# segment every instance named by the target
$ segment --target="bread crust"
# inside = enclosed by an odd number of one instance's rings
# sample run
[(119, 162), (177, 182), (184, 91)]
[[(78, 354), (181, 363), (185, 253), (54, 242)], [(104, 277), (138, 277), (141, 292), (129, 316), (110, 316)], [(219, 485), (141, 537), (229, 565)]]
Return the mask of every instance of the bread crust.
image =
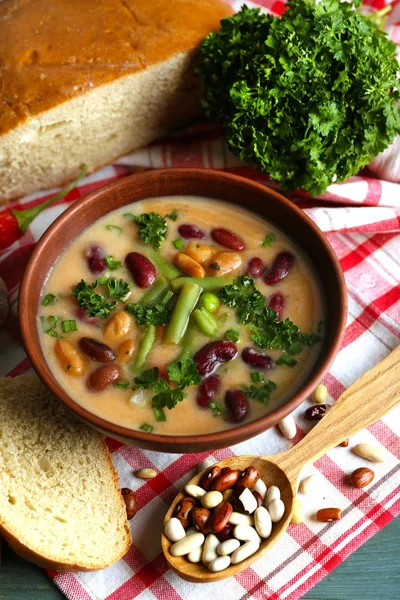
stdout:
[(177, 54), (195, 49), (209, 32), (219, 30), (220, 19), (232, 13), (232, 9), (221, 0), (101, 0), (86, 0), (82, 3), (78, 0), (3, 0), (0, 4), (0, 99), (0, 136), (39, 114), (88, 91), (166, 60)]

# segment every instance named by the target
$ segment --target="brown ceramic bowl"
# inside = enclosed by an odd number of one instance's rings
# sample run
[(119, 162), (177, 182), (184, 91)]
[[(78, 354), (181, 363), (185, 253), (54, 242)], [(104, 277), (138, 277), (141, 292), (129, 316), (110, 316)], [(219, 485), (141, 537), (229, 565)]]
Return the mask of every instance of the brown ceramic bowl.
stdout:
[[(132, 445), (151, 450), (181, 453), (192, 451), (203, 451), (230, 446), (257, 435), (276, 424), (309, 396), (327, 371), (340, 347), (347, 315), (347, 299), (345, 283), (339, 263), (329, 243), (315, 224), (298, 208), (276, 192), (247, 179), (216, 171), (193, 169), (170, 169), (147, 172), (110, 183), (92, 192), (66, 210), (46, 231), (35, 248), (25, 272), (21, 287), (19, 301), (19, 315), (24, 342), (29, 357), (37, 373), (60, 400), (84, 421), (106, 435)], [(54, 378), (42, 353), (36, 319), (40, 293), (47, 274), (57, 259), (71, 241), (90, 224), (110, 211), (136, 201), (152, 197), (186, 194), (208, 196), (242, 205), (269, 220), (296, 242), (311, 259), (325, 294), (327, 320), (326, 335), (321, 345), (317, 362), (307, 379), (290, 400), (267, 415), (252, 422), (221, 432), (200, 435), (170, 436), (142, 432), (111, 423), (93, 414), (75, 402)]]

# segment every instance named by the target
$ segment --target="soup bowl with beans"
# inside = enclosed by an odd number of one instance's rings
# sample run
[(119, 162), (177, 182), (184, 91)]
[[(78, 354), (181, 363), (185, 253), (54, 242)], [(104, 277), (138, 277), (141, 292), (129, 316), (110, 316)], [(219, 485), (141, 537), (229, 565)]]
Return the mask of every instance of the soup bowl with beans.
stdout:
[(97, 189), (65, 211), (47, 230), (33, 252), (21, 286), (19, 310), (23, 339), (34, 368), (56, 396), (82, 419), (110, 437), (148, 449), (173, 452), (202, 451), (232, 445), (258, 434), (277, 423), (311, 393), (328, 369), (340, 345), (347, 313), (347, 300), (343, 276), (331, 246), (315, 224), (290, 201), (262, 185), (229, 174), (195, 169), (171, 169), (132, 176)]

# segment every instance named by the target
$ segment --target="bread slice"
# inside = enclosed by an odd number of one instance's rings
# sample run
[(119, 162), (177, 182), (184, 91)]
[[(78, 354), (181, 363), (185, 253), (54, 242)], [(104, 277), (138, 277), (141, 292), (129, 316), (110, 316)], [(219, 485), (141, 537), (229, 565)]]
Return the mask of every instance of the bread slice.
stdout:
[(82, 2), (66, 0), (4, 0), (0, 5), (0, 201), (62, 184), (77, 177), (82, 163), (86, 163), (90, 172), (139, 147), (147, 144), (188, 123), (201, 114), (199, 82), (193, 71), (198, 46), (208, 33), (219, 29), (221, 19), (233, 12), (222, 0), (100, 0), (86, 0)]
[(115, 562), (127, 552), (132, 542), (126, 517), (126, 510), (119, 488), (117, 475), (113, 467), (109, 453), (102, 437), (80, 421), (57, 400), (34, 373), (13, 378), (0, 378), (0, 532), (9, 544), (18, 554), (42, 567), (65, 571), (92, 570), (104, 568)]

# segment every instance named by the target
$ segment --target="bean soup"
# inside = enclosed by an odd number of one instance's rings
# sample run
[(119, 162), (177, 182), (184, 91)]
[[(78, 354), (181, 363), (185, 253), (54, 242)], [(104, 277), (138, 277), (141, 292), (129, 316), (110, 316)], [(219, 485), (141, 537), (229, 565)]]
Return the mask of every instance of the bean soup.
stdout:
[(111, 212), (88, 227), (66, 249), (49, 273), (41, 295), (38, 322), (43, 352), (55, 378), (74, 400), (93, 413), (112, 423), (159, 434), (188, 435), (215, 432), (259, 418), (283, 403), (298, 389), (313, 367), (322, 333), (323, 313), (321, 291), (309, 260), (294, 243), (267, 221), (237, 206), (208, 198), (173, 196), (144, 200)]

